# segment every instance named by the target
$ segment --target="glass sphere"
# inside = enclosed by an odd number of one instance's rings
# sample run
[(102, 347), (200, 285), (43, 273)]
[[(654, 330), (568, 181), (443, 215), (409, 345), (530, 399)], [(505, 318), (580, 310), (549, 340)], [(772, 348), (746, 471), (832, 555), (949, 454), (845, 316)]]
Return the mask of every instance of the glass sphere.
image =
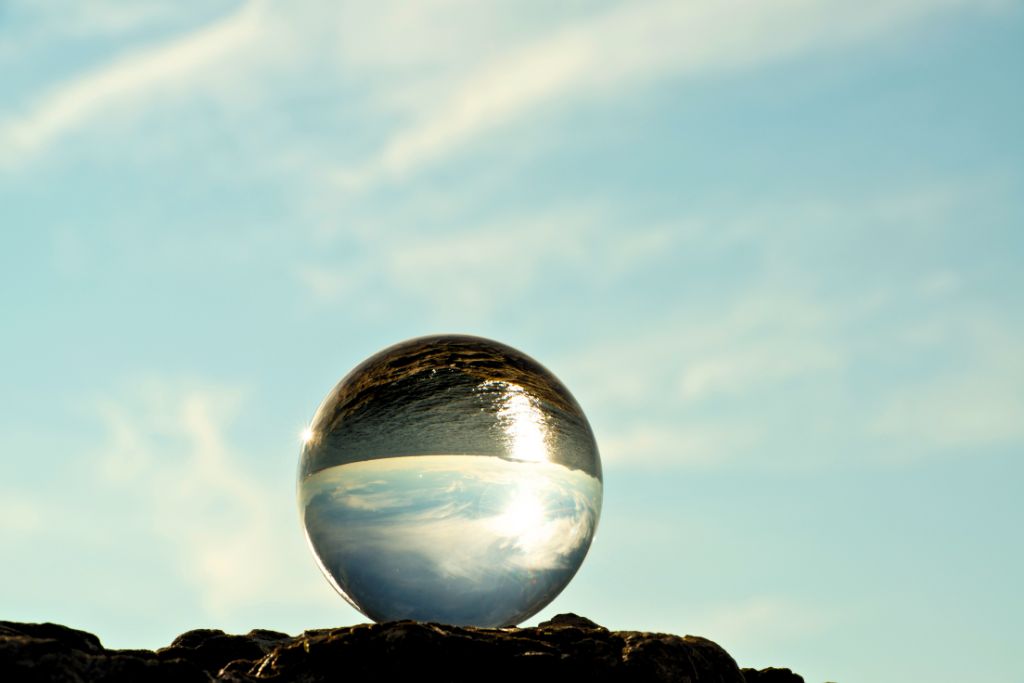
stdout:
[(527, 355), (497, 342), (477, 337), (445, 335), (411, 339), (376, 353), (345, 376), (326, 397), (303, 436), (298, 485), (300, 512), (308, 541), (326, 578), (349, 603), (376, 622), (403, 619), (489, 627), (514, 625), (532, 616), (557, 596), (576, 573), (588, 550), (599, 519), (602, 497), (602, 472), (594, 435), (578, 403), (555, 376)]

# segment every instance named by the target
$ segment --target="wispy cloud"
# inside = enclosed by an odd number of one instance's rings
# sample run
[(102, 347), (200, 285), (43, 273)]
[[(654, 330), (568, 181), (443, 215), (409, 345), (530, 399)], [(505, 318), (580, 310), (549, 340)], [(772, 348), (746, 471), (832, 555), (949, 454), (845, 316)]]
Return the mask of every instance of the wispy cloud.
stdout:
[[(577, 396), (599, 421), (602, 454), (609, 464), (631, 467), (658, 466), (708, 467), (732, 463), (739, 454), (762, 452), (776, 430), (766, 419), (762, 408), (751, 415), (744, 398), (771, 394), (801, 377), (832, 377), (842, 367), (850, 350), (838, 340), (837, 330), (844, 317), (824, 309), (813, 298), (776, 287), (749, 293), (722, 310), (703, 311), (678, 320), (662, 320), (657, 326), (635, 331), (627, 338), (596, 344), (567, 361), (568, 372), (577, 379)], [(709, 402), (725, 406), (710, 416), (700, 412)]]
[(324, 594), (305, 564), (290, 499), (253, 475), (242, 454), (232, 446), (225, 430), (240, 406), (241, 396), (237, 390), (177, 381), (152, 380), (128, 400), (106, 400), (99, 408), (108, 433), (108, 444), (100, 449), (97, 460), (98, 484), (120, 496), (149, 530), (174, 556), (181, 578), (193, 587), (208, 615), (220, 618), (235, 611), (274, 600), (311, 601)]
[[(901, 460), (988, 452), (1024, 438), (1024, 409), (1021, 329), (998, 313), (998, 301), (985, 302), (972, 292), (969, 262), (963, 271), (911, 260), (930, 243), (959, 236), (964, 220), (1005, 191), (999, 181), (987, 193), (969, 183), (898, 187), (854, 198), (823, 197), (706, 215), (707, 228), (678, 238), (672, 254), (685, 272), (681, 255), (697, 253), (719, 264), (733, 253), (752, 255), (749, 280), (731, 280), (729, 291), (715, 294), (713, 307), (688, 294), (683, 275), (671, 305), (640, 323), (583, 346), (564, 359), (552, 361), (590, 415), (609, 466), (833, 466), (840, 463), (893, 463)], [(880, 276), (846, 284), (833, 268), (876, 268)], [(898, 245), (884, 265), (878, 260), (877, 243)]]
[[(764, 295), (758, 305), (768, 316), (751, 318), (739, 311), (656, 330), (647, 329), (633, 338), (595, 347), (569, 364), (575, 390), (595, 422), (606, 464), (619, 467), (800, 466), (845, 462), (888, 464), (938, 457), (975, 457), (1024, 440), (1024, 335), (1003, 322), (960, 311), (927, 313), (907, 324), (880, 322), (851, 304), (830, 312), (791, 308), (777, 293)], [(852, 374), (864, 368), (900, 367), (883, 388), (851, 393)], [(915, 375), (918, 357), (927, 354), (935, 364), (926, 375)], [(931, 287), (911, 296), (935, 297)], [(895, 309), (909, 304), (900, 299), (888, 305)], [(810, 383), (807, 392), (798, 388), (803, 379)], [(864, 328), (852, 336), (848, 330)]]
[(807, 301), (791, 300), (784, 297), (746, 300), (719, 323), (695, 335), (704, 338), (704, 352), (697, 356), (680, 371), (679, 388), (683, 401), (696, 401), (722, 394), (733, 394), (758, 388), (760, 384), (785, 380), (804, 374), (830, 370), (842, 365), (843, 353), (830, 337), (828, 328), (831, 323), (829, 314), (820, 306)]
[[(576, 207), (516, 216), (484, 225), (432, 234), (387, 226), (358, 237), (358, 248), (346, 256), (343, 263), (328, 266), (318, 262), (303, 263), (295, 269), (295, 276), (315, 304), (334, 304), (344, 300), (356, 306), (372, 305), (362, 293), (369, 291), (419, 301), (429, 311), (458, 311), (464, 321), (477, 321), (508, 304), (522, 299), (537, 287), (545, 275), (556, 269), (570, 270), (588, 268), (594, 261), (592, 252), (607, 250), (612, 246), (591, 239), (599, 229), (599, 209), (595, 207)], [(627, 262), (634, 263), (643, 258), (646, 252), (639, 251)]]
[(9, 164), (23, 159), (56, 141), (61, 136), (115, 106), (152, 106), (162, 89), (186, 84), (232, 51), (254, 40), (263, 26), (261, 5), (252, 1), (230, 15), (174, 40), (119, 57), (112, 62), (59, 85), (43, 96), (22, 115), (11, 115), (0, 121), (0, 163)]
[(110, 36), (165, 22), (179, 17), (194, 8), (187, 2), (169, 4), (153, 0), (142, 0), (128, 4), (114, 0), (96, 0), (86, 3), (62, 0), (41, 3), (24, 0), (9, 0), (5, 4), (5, 14), (25, 17), (36, 30), (43, 30), (49, 35), (81, 37), (86, 36)]
[(955, 360), (951, 367), (932, 372), (929, 376), (894, 387), (875, 408), (869, 430), (895, 446), (893, 450), (905, 458), (918, 458), (930, 452), (946, 453), (952, 450), (964, 453), (995, 446), (1021, 442), (1024, 436), (1024, 336), (994, 321), (974, 318), (940, 321), (913, 335), (909, 347), (921, 353), (940, 349), (948, 353), (954, 347)]
[(738, 451), (756, 444), (760, 425), (742, 424), (727, 424), (723, 421), (710, 422), (706, 420), (681, 419), (670, 422), (649, 420), (626, 421), (624, 425), (601, 436), (601, 453), (606, 464), (614, 467), (643, 468), (686, 467), (691, 468), (716, 467), (728, 462)]
[[(838, 1), (783, 0), (769, 4), (740, 0), (711, 4), (679, 3), (660, 0), (619, 5), (590, 14), (524, 22), (514, 3), (485, 12), (468, 3), (437, 2), (413, 10), (404, 5), (376, 11), (319, 3), (293, 8), (252, 0), (230, 15), (176, 39), (126, 54), (110, 63), (61, 83), (23, 108), (0, 119), (0, 157), (8, 164), (43, 150), (65, 134), (96, 119), (100, 113), (132, 108), (143, 110), (166, 100), (168, 92), (193, 93), (231, 54), (246, 54), (227, 69), (230, 79), (287, 79), (314, 63), (321, 68), (317, 82), (326, 88), (349, 82), (365, 83), (355, 107), (388, 110), (370, 124), (370, 140), (383, 136), (381, 149), (361, 162), (329, 162), (327, 174), (352, 189), (402, 177), (461, 150), (470, 143), (511, 122), (548, 113), (585, 99), (651, 86), (668, 76), (703, 75), (726, 69), (746, 68), (882, 36), (937, 12), (977, 6), (964, 0), (874, 0), (854, 6)], [(149, 4), (134, 13), (101, 9), (87, 14), (90, 22), (116, 30), (120, 24), (155, 20), (157, 8)], [(269, 76), (258, 55), (286, 45), (289, 65)], [(452, 39), (452, 25), (462, 28), (458, 41)]]
[(885, 2), (878, 0), (853, 5), (839, 1), (815, 2), (796, 0), (768, 3), (737, 0), (719, 3), (640, 2), (618, 6), (497, 56), (447, 88), (448, 96), (433, 104), (424, 101), (424, 114), (393, 134), (378, 154), (363, 165), (339, 170), (335, 176), (344, 187), (357, 189), (409, 173), (422, 166), (449, 155), (475, 139), (515, 119), (560, 108), (579, 98), (638, 86), (668, 75), (696, 74), (757, 65), (811, 51), (834, 48), (877, 36), (940, 10), (969, 5), (962, 0)]
[[(1001, 343), (980, 334), (961, 339), (953, 333), (977, 304), (943, 302), (966, 287), (963, 274), (930, 264), (896, 271), (851, 287), (826, 269), (846, 258), (852, 268), (876, 265), (875, 240), (895, 241), (904, 249), (955, 234), (962, 218), (993, 199), (990, 193), (966, 183), (898, 187), (858, 196), (809, 197), (770, 205), (725, 209), (655, 225), (631, 224), (628, 234), (616, 229), (624, 220), (603, 207), (520, 216), (472, 230), (451, 230), (434, 235), (387, 228), (363, 236), (350, 265), (312, 266), (299, 274), (314, 302), (361, 306), (361, 292), (373, 291), (383, 300), (416, 300), (425, 315), (465, 322), (489, 321), (548, 290), (551, 281), (575, 281), (581, 290), (567, 305), (605, 295), (609, 281), (624, 289), (639, 275), (660, 272), (659, 306), (638, 323), (608, 328), (600, 338), (581, 340), (565, 358), (548, 360), (581, 401), (593, 421), (607, 464), (619, 466), (808, 466), (869, 459), (894, 460), (907, 442), (918, 439), (920, 454), (933, 454), (940, 439), (959, 448), (1004, 442), (1020, 436), (1021, 407), (1012, 330), (1003, 330)], [(921, 346), (913, 338), (930, 330), (933, 338), (919, 343), (976, 359), (951, 375), (942, 367), (923, 385), (904, 375), (888, 379), (885, 391), (869, 383), (879, 368), (912, 363)], [(686, 271), (702, 262), (726, 263), (735, 253), (749, 260), (750, 277), (731, 280), (728, 289), (709, 299), (687, 290), (688, 283), (707, 286), (699, 275), (688, 281)], [(958, 406), (959, 396), (971, 396), (971, 406)]]

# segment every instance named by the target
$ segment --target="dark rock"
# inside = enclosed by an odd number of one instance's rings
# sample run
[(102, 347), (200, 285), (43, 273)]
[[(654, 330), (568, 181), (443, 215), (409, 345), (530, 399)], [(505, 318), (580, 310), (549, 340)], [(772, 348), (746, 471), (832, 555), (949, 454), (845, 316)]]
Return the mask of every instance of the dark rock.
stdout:
[(85, 652), (101, 652), (103, 649), (99, 639), (91, 633), (51, 623), (36, 624), (0, 621), (0, 637), (10, 636), (19, 637), (26, 637), (38, 640), (52, 640), (64, 647)]
[(772, 667), (764, 669), (758, 670), (747, 668), (742, 669), (746, 683), (804, 683), (803, 677), (794, 673), (788, 668), (777, 668)]
[(681, 681), (688, 683), (802, 683), (802, 679), (787, 669), (743, 670), (717, 644), (699, 637), (637, 632), (612, 632), (582, 617), (566, 613), (532, 628), (485, 629), (406, 621), (309, 631), (294, 637), (274, 631), (256, 630), (241, 636), (210, 629), (188, 631), (160, 650), (105, 650), (94, 635), (57, 625), (0, 622), (0, 681), (109, 681), (160, 681), (254, 683), (261, 681), (315, 683), (325, 680), (386, 681), (401, 678), (436, 678), (454, 682), (486, 680), (497, 682), (555, 678), (588, 680), (595, 683)]
[(282, 641), (291, 640), (291, 636), (281, 632), (263, 629), (253, 629), (245, 636), (254, 642), (266, 653), (273, 649), (282, 643)]
[(157, 656), (164, 661), (179, 659), (185, 660), (210, 673), (216, 675), (225, 665), (236, 660), (254, 661), (261, 658), (267, 651), (253, 637), (237, 635), (228, 635), (219, 630), (201, 629), (187, 632), (177, 637), (170, 646), (156, 651)]
[(543, 629), (571, 627), (585, 629), (605, 629), (589, 619), (572, 613), (566, 613), (557, 615), (551, 619), (540, 623), (537, 628)]
[(199, 682), (208, 683), (210, 677), (199, 668), (185, 661), (161, 662), (154, 652), (142, 650), (105, 650), (96, 636), (86, 632), (54, 624), (30, 624), (0, 621), (0, 680), (13, 682), (56, 681), (71, 683), (90, 681), (125, 681), (130, 680)]

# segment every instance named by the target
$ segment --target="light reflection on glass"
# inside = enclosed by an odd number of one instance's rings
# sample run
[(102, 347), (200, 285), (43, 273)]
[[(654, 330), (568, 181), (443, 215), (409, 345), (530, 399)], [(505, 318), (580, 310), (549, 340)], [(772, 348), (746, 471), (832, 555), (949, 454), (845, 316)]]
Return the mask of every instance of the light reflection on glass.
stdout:
[(472, 337), (446, 336), (412, 340), (378, 353), (345, 377), (322, 404), (304, 438), (299, 485), (299, 504), (308, 540), (327, 579), (349, 602), (375, 620), (412, 619), (499, 627), (521, 622), (549, 603), (572, 578), (586, 555), (600, 515), (602, 488), (600, 462), (590, 428), (574, 399), (552, 374), (527, 356), (498, 343)]
[(544, 421), (544, 415), (522, 387), (512, 384), (494, 382), (504, 391), (496, 414), (500, 425), (506, 433), (509, 453), (508, 457), (516, 460), (538, 462), (545, 460), (549, 450), (546, 441), (546, 427)]

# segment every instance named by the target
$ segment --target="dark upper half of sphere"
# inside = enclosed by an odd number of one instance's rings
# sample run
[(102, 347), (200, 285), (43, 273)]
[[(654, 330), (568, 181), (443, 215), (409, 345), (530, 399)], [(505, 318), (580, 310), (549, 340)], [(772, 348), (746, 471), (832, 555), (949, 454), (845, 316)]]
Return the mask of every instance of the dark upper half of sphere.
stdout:
[(549, 461), (601, 478), (600, 461), (594, 437), (582, 410), (566, 387), (553, 374), (529, 356), (496, 341), (464, 335), (438, 335), (407, 340), (378, 352), (356, 367), (339, 382), (321, 404), (311, 426), (311, 438), (304, 444), (300, 475), (304, 477), (328, 467), (377, 458), (416, 455), (491, 455), (514, 460)]

